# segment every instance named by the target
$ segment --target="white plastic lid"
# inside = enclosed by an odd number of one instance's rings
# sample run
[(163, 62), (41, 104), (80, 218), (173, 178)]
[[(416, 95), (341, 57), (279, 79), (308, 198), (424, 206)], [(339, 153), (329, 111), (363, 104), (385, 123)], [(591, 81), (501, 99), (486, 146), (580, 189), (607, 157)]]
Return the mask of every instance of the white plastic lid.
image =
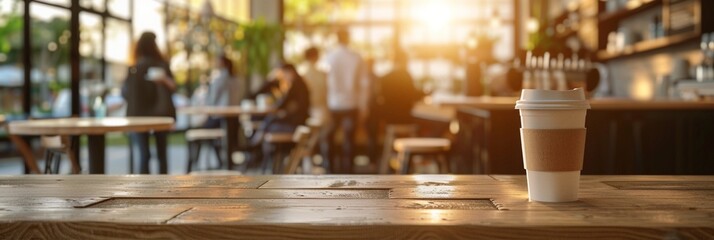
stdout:
[(589, 103), (586, 99), (583, 89), (578, 88), (578, 89), (564, 91), (552, 90), (524, 89), (522, 91), (521, 98), (516, 103), (515, 109), (590, 109)]

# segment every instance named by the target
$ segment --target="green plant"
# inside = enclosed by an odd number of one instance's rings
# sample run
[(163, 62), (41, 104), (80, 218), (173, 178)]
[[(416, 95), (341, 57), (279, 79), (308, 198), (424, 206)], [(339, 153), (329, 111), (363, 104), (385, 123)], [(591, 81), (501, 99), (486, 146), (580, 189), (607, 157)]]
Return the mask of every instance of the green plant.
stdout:
[(270, 70), (270, 65), (271, 57), (278, 53), (282, 52), (283, 29), (278, 24), (270, 24), (261, 19), (242, 25), (237, 29), (235, 36), (234, 46), (241, 54), (241, 63), (246, 75), (250, 76), (254, 74), (258, 74), (263, 77), (268, 74)]

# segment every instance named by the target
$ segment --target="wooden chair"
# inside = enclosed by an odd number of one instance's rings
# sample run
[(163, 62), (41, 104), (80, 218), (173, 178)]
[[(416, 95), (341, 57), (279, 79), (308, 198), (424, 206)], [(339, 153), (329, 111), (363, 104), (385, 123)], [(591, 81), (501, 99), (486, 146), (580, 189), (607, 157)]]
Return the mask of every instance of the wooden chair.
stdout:
[(399, 156), (398, 158), (401, 165), (401, 174), (408, 174), (414, 170), (412, 166), (413, 164), (413, 157), (417, 155), (426, 156), (434, 156), (438, 163), (440, 173), (444, 174), (449, 173), (450, 164), (448, 159), (448, 155), (451, 145), (450, 139), (440, 138), (402, 138), (394, 141), (394, 149), (398, 152)]
[[(8, 137), (13, 144), (19, 152), (28, 169), (30, 174), (39, 174), (41, 173), (38, 166), (31, 149), (25, 140), (20, 137), (20, 136), (9, 134)], [(0, 128), (6, 129), (7, 122), (4, 116), (0, 115)]]
[(313, 135), (320, 135), (311, 128), (306, 126), (299, 126), (293, 135), (292, 139), (295, 144), (295, 146), (292, 150), (288, 158), (287, 166), (283, 170), (282, 174), (296, 174), (299, 165), (302, 162), (310, 157), (315, 143), (311, 143)]
[(216, 157), (218, 161), (218, 167), (216, 168), (221, 168), (223, 166), (223, 162), (221, 158), (221, 142), (225, 135), (224, 131), (221, 129), (190, 129), (192, 130), (187, 130), (185, 134), (188, 145), (188, 153), (187, 174), (191, 172), (195, 165), (197, 165), (200, 158), (201, 148), (204, 145), (208, 145), (212, 146), (215, 152)]
[(41, 145), (45, 150), (45, 165), (44, 174), (59, 174), (60, 162), (63, 154), (67, 156), (70, 161), (72, 169), (71, 174), (79, 174), (81, 170), (78, 159), (73, 150), (73, 146), (74, 142), (70, 136), (41, 136), (40, 141), (41, 141)]
[(412, 137), (416, 136), (417, 132), (417, 126), (413, 124), (390, 124), (385, 127), (385, 138), (383, 151), (378, 170), (380, 174), (389, 174), (389, 163), (394, 153), (393, 148), (394, 143), (395, 139), (403, 137)]

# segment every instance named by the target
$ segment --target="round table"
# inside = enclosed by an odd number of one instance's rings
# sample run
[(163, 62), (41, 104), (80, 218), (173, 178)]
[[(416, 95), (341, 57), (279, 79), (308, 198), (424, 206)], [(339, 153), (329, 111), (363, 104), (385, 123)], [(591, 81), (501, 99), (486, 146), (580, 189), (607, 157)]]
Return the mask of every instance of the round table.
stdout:
[(10, 122), (7, 127), (8, 131), (11, 135), (68, 135), (72, 136), (83, 135), (88, 135), (89, 165), (89, 174), (103, 174), (105, 171), (105, 134), (111, 132), (136, 132), (167, 131), (172, 130), (174, 126), (174, 119), (169, 117), (108, 117), (106, 118), (76, 118), (42, 119)]
[(229, 170), (233, 169), (234, 165), (232, 157), (232, 153), (238, 150), (239, 144), (238, 135), (240, 127), (239, 117), (243, 115), (264, 116), (274, 112), (276, 110), (272, 108), (246, 108), (239, 106), (193, 106), (191, 107), (184, 107), (177, 109), (178, 114), (201, 115), (208, 115), (216, 117), (222, 117), (226, 120), (223, 128), (225, 131), (226, 140), (225, 142), (227, 147), (224, 147), (227, 160), (227, 164), (226, 165)]

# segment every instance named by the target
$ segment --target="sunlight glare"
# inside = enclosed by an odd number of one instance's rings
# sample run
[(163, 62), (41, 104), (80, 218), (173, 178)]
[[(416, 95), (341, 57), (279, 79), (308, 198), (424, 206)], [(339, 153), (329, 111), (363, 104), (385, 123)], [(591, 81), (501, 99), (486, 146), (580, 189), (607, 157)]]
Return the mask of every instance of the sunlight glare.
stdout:
[(417, 4), (413, 4), (413, 15), (414, 21), (423, 23), (429, 28), (435, 30), (442, 29), (447, 26), (452, 22), (451, 6), (449, 1), (425, 0), (426, 1), (421, 1)]

